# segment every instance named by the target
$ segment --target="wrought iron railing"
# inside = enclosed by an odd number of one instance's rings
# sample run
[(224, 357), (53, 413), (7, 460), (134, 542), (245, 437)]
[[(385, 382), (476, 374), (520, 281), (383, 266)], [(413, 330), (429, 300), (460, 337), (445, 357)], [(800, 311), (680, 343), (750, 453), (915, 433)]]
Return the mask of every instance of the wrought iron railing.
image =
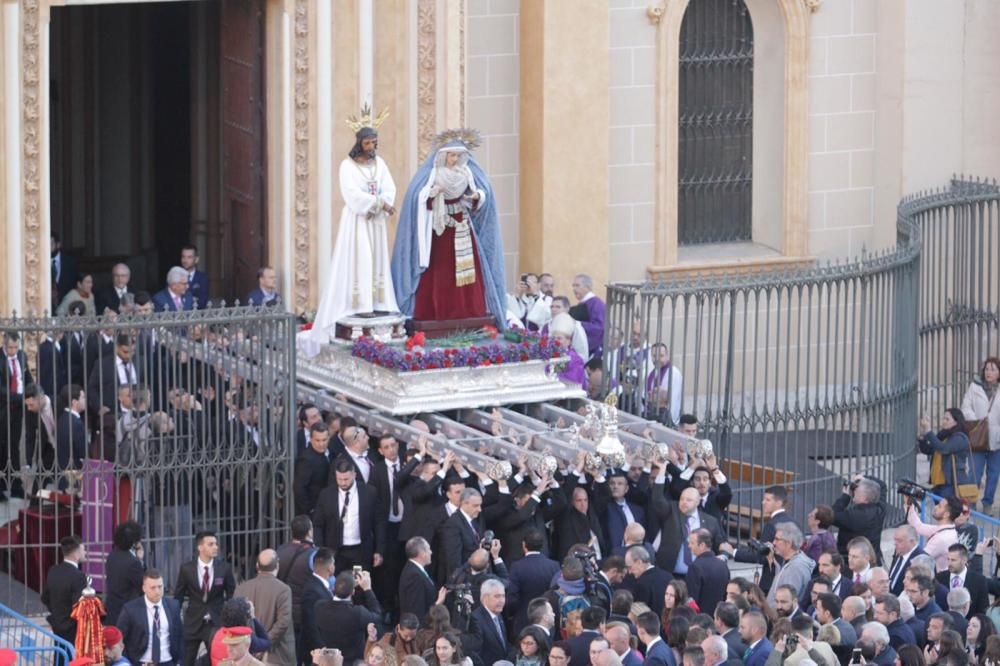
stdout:
[(68, 664), (74, 656), (74, 646), (43, 627), (3, 604), (0, 604), (0, 646), (7, 649), (13, 649), (18, 655), (17, 666), (50, 666), (54, 664)]

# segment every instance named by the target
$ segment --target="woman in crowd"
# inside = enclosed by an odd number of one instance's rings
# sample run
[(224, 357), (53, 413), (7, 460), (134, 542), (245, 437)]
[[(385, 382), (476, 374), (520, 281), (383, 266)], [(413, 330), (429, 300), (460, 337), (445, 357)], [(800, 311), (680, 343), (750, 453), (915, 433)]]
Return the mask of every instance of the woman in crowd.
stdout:
[(958, 655), (957, 659), (960, 663), (966, 661), (965, 649), (962, 638), (957, 632), (949, 629), (942, 632), (940, 639), (934, 647), (929, 642), (925, 649), (924, 656), (927, 663), (936, 663), (943, 660), (950, 655), (954, 654)]
[(520, 632), (517, 648), (516, 666), (545, 666), (548, 660), (549, 648), (548, 638), (541, 628), (534, 626), (527, 626)]
[(1000, 634), (994, 634), (987, 639), (985, 652), (980, 661), (980, 666), (1000, 666)]
[(436, 640), (440, 636), (454, 631), (450, 621), (450, 613), (447, 607), (443, 605), (434, 605), (428, 610), (424, 628), (419, 630), (415, 638), (417, 653), (423, 653), (434, 649)]
[(751, 584), (748, 589), (746, 596), (747, 600), (750, 605), (752, 610), (756, 610), (763, 614), (769, 625), (771, 627), (778, 618), (777, 612), (772, 608), (768, 602), (765, 594), (758, 584)]
[(1000, 381), (1000, 358), (990, 357), (983, 362), (979, 375), (968, 387), (961, 404), (961, 410), (966, 420), (987, 420), (989, 452), (973, 452), (974, 477), (977, 484), (982, 484), (984, 470), (986, 474), (986, 480), (982, 495), (982, 505), (985, 511), (989, 511), (994, 501), (996, 488), (1000, 477), (1000, 400), (996, 400)]
[(58, 306), (56, 312), (57, 316), (63, 316), (67, 315), (70, 304), (76, 301), (81, 301), (84, 305), (84, 314), (87, 316), (94, 316), (96, 312), (95, 300), (93, 292), (93, 276), (89, 273), (80, 273), (77, 279), (76, 287), (68, 291)]
[(973, 663), (980, 664), (985, 656), (988, 638), (997, 633), (993, 623), (985, 614), (975, 614), (969, 620), (966, 635), (966, 649)]
[(685, 606), (688, 602), (688, 593), (686, 584), (683, 580), (674, 579), (667, 584), (664, 594), (664, 607), (661, 618), (661, 622), (663, 627), (667, 626), (674, 615), (674, 611), (680, 607)]
[(690, 627), (690, 623), (687, 619), (679, 617), (674, 617), (662, 628), (665, 634), (664, 641), (671, 650), (673, 654), (675, 663), (679, 665), (683, 663), (682, 655), (687, 645), (687, 635)]
[(378, 643), (372, 642), (368, 642), (365, 649), (364, 656), (364, 666), (397, 666), (397, 660), (395, 651), (391, 650), (386, 650), (384, 646)]
[(829, 530), (834, 518), (832, 507), (828, 505), (818, 505), (807, 515), (807, 522), (810, 533), (803, 546), (802, 551), (814, 561), (817, 561), (823, 552), (836, 552), (836, 538)]
[(926, 666), (926, 661), (923, 654), (917, 646), (913, 645), (903, 645), (897, 652), (896, 666)]
[(548, 661), (548, 666), (565, 666), (569, 665), (570, 649), (568, 641), (557, 641), (552, 646), (549, 652)]
[(919, 422), (920, 432), (925, 433), (917, 440), (921, 453), (932, 456), (931, 465), (931, 476), (932, 492), (943, 497), (956, 496), (956, 485), (973, 483), (973, 476), (969, 469), (969, 440), (965, 430), (965, 417), (959, 408), (947, 408), (941, 418), (940, 425), (941, 429), (936, 433), (932, 431), (929, 419), (923, 418)]
[(453, 632), (446, 632), (437, 637), (432, 650), (425, 654), (425, 658), (429, 666), (443, 666), (447, 665), (472, 666), (472, 660), (463, 656), (459, 636)]

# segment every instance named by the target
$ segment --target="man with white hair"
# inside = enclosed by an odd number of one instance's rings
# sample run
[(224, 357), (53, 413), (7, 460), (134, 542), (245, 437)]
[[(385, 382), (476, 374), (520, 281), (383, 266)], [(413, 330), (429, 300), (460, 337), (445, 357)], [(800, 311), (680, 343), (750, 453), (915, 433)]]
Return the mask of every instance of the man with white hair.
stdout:
[(193, 296), (188, 291), (188, 272), (180, 266), (174, 266), (167, 273), (167, 284), (166, 288), (156, 293), (153, 297), (154, 310), (158, 312), (173, 311), (189, 311), (195, 309)]
[(968, 589), (962, 587), (958, 587), (950, 590), (947, 595), (948, 613), (953, 618), (953, 627), (961, 636), (965, 636), (968, 625), (968, 619), (971, 602), (971, 596)]
[(480, 596), (481, 606), (472, 612), (470, 619), (469, 633), (473, 636), (477, 644), (479, 655), (483, 663), (492, 664), (498, 661), (508, 659), (512, 651), (503, 617), (506, 596), (504, 584), (499, 579), (486, 579), (480, 587)]
[(850, 596), (842, 601), (841, 617), (855, 628), (856, 634), (860, 636), (862, 627), (867, 621), (866, 615), (867, 609), (867, 605), (864, 599), (859, 596)]
[[(722, 666), (730, 661), (728, 654), (728, 647), (726, 641), (721, 636), (713, 635), (704, 639), (701, 644), (704, 655), (704, 660), (705, 666)], [(734, 663), (742, 664), (741, 660), (735, 658)]]
[(883, 567), (875, 567), (871, 569), (868, 583), (873, 599), (878, 596), (889, 593), (890, 585), (888, 571)]
[[(833, 525), (839, 528), (837, 543), (838, 552), (843, 556), (848, 556), (848, 545), (855, 537), (866, 537), (871, 544), (879, 544), (888, 506), (880, 500), (882, 488), (878, 481), (856, 475), (833, 505), (834, 518)], [(882, 556), (880, 550), (876, 549), (877, 566), (882, 564)]]
[(778, 572), (768, 592), (767, 600), (773, 607), (777, 589), (783, 585), (791, 585), (799, 595), (804, 591), (810, 580), (815, 563), (808, 556), (801, 552), (803, 537), (801, 530), (793, 523), (782, 523), (777, 526), (773, 544), (775, 554), (783, 559), (784, 563)]
[(112, 268), (111, 274), (112, 278), (112, 284), (95, 290), (95, 301), (97, 314), (102, 314), (108, 309), (121, 314), (121, 302), (130, 293), (128, 287), (130, 279), (130, 269), (125, 263), (117, 263)]
[(869, 622), (864, 625), (861, 636), (858, 642), (858, 646), (865, 650), (868, 645), (874, 645), (874, 659), (866, 662), (877, 664), (881, 666), (892, 666), (895, 662), (897, 654), (890, 644), (890, 638), (887, 630), (885, 626), (877, 622)]
[(903, 593), (904, 575), (913, 558), (924, 553), (923, 549), (919, 547), (919, 538), (915, 529), (909, 525), (901, 525), (895, 529), (893, 537), (894, 543), (894, 555), (889, 569), (890, 593), (897, 596)]
[(630, 640), (631, 635), (629, 627), (623, 623), (619, 622), (611, 622), (606, 625), (604, 636), (607, 641), (611, 649), (616, 655), (623, 666), (640, 666), (643, 662), (638, 655), (631, 649)]

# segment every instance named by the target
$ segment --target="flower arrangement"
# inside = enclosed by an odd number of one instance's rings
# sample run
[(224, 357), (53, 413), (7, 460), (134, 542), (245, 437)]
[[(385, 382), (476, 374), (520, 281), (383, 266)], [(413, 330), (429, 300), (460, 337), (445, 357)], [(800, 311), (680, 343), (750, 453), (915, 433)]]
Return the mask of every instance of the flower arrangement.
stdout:
[(562, 357), (565, 351), (559, 342), (547, 337), (535, 337), (527, 338), (516, 344), (489, 343), (464, 347), (425, 348), (426, 337), (421, 331), (408, 339), (404, 349), (375, 340), (368, 336), (357, 339), (352, 346), (352, 356), (365, 360), (377, 366), (403, 372), (435, 369), (481, 367), (538, 360), (548, 361)]

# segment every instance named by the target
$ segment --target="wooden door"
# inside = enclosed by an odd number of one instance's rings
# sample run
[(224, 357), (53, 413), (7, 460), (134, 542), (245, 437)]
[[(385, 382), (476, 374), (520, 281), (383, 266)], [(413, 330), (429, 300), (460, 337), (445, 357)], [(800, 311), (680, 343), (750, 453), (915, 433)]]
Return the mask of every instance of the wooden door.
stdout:
[(257, 287), (256, 271), (266, 264), (265, 149), (264, 56), (264, 0), (224, 0), (221, 4), (220, 37), (220, 74), (222, 94), (222, 198), (223, 251), (231, 255), (223, 261), (232, 268), (223, 277), (223, 289), (228, 301), (237, 298), (244, 303), (248, 294)]

